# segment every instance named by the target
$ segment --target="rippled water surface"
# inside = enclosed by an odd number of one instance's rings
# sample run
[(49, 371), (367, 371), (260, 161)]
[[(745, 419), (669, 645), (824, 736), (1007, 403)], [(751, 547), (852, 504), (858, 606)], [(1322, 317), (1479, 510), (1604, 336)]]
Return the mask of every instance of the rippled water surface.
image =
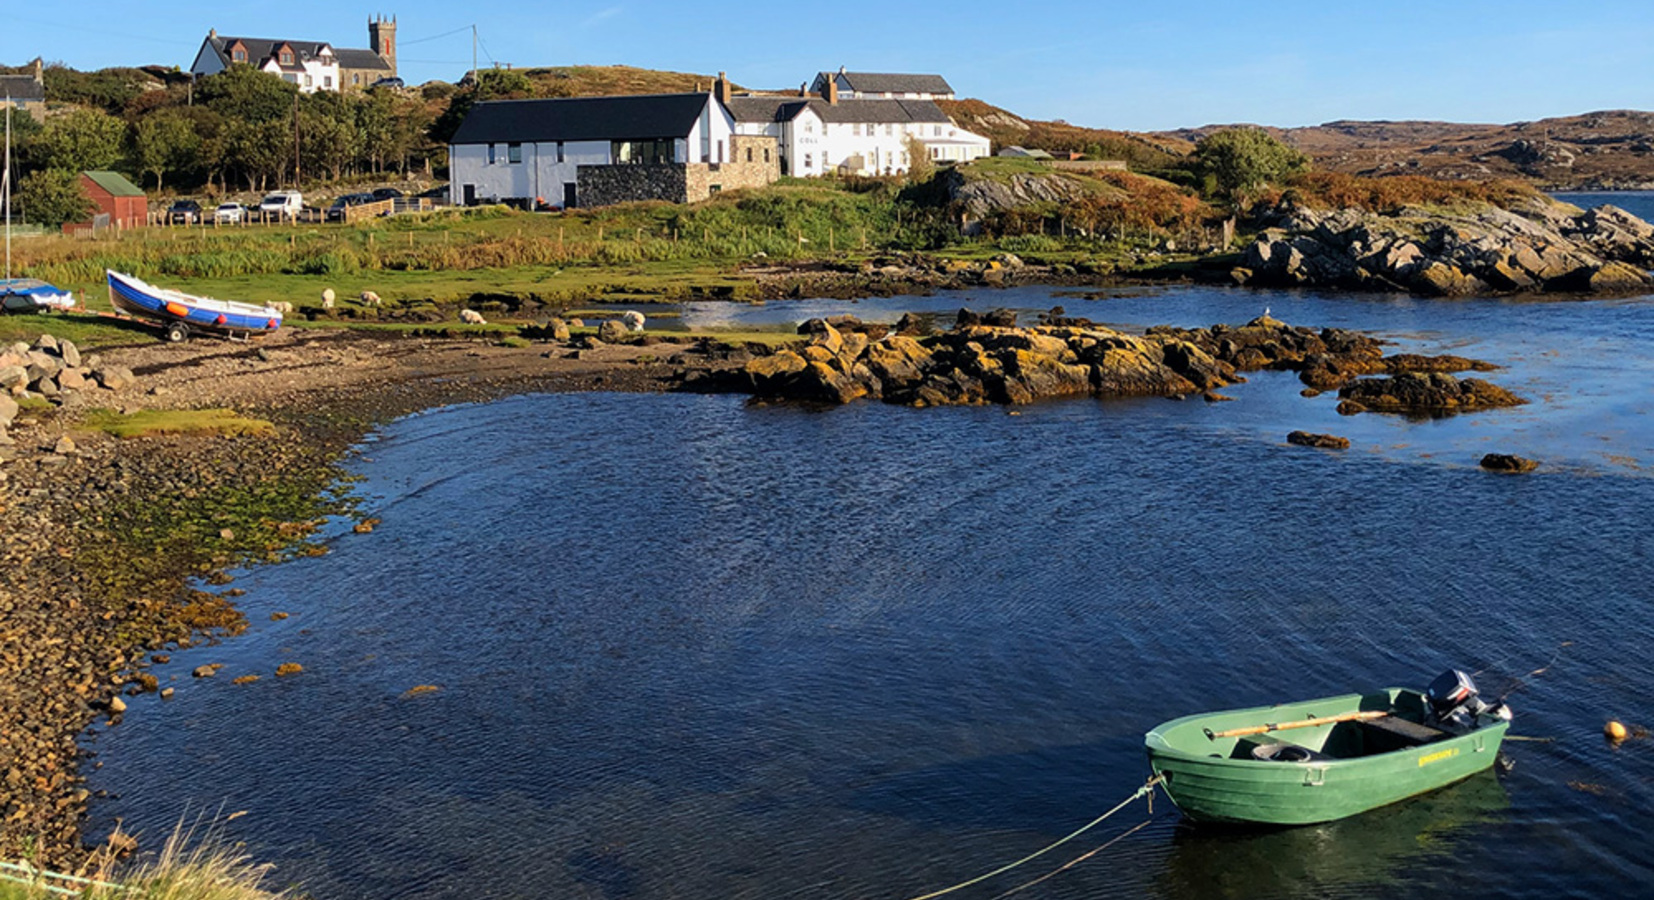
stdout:
[[(1534, 400), (1528, 407), (1442, 420), (1336, 416), (1333, 397), (1302, 398), (1291, 373), (1262, 373), (1225, 391), (1234, 403), (1078, 400), (1025, 407), (912, 410), (866, 403), (824, 412), (746, 405), (735, 396), (555, 395), (438, 410), (399, 421), (366, 445), (358, 466), (376, 531), (336, 537), (331, 554), (241, 574), (252, 630), (221, 645), (179, 652), (157, 674), (179, 686), (174, 701), (138, 698), (122, 725), (94, 734), (92, 786), (119, 796), (94, 805), (94, 820), (163, 834), (187, 811), (246, 812), (224, 828), (319, 897), (906, 898), (968, 878), (1050, 843), (1130, 794), (1147, 776), (1141, 735), (1160, 721), (1192, 712), (1426, 681), (1448, 665), (1471, 669), (1494, 695), (1573, 640), (1550, 670), (1513, 694), (1518, 734), (1555, 740), (1509, 744), (1514, 770), (1331, 825), (1259, 833), (1188, 827), (1161, 801), (1151, 824), (1019, 897), (1438, 897), (1473, 884), (1483, 897), (1618, 896), (1654, 877), (1646, 849), (1654, 817), (1654, 741), (1609, 748), (1598, 734), (1608, 716), (1654, 725), (1651, 391), (1654, 301), (1444, 301), (1173, 288), (1086, 299), (1035, 289), (861, 302), (694, 306), (686, 315), (739, 324), (849, 311), (873, 320), (913, 309), (1050, 308), (1127, 326), (1245, 321), (1265, 307), (1287, 322), (1373, 329), (1407, 350), (1474, 355), (1509, 367), (1488, 377)], [(1090, 850), (1146, 818), (1141, 804), (1039, 862), (955, 897), (990, 898)], [(1475, 466), (1491, 450), (1543, 459), (1534, 476), (1492, 476)], [(1343, 454), (1287, 446), (1283, 436), (1298, 427), (1352, 438)], [(187, 672), (208, 661), (226, 664), (219, 678), (193, 682)], [(286, 660), (305, 666), (298, 678), (267, 677)]]

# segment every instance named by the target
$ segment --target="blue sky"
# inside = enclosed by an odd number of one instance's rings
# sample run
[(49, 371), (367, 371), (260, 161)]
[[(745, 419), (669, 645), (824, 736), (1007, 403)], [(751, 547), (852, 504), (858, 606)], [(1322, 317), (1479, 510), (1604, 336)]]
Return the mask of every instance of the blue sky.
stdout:
[(1395, 1), (1385, 4), (1285, 0), (1150, 2), (959, 2), (921, 6), (901, 3), (791, 4), (737, 0), (709, 3), (603, 0), (584, 3), (471, 3), (377, 0), (372, 8), (346, 2), (150, 0), (144, 4), (66, 0), (46, 4), (8, 0), (0, 37), (0, 62), (16, 65), (39, 55), (80, 68), (159, 63), (188, 66), (209, 27), (228, 34), (325, 40), (337, 46), (366, 47), (365, 21), (372, 12), (398, 15), (403, 75), (411, 82), (458, 79), (470, 65), (472, 23), (481, 37), (480, 59), (516, 65), (618, 64), (706, 73), (727, 70), (737, 83), (764, 88), (793, 88), (823, 68), (940, 72), (965, 96), (979, 97), (1027, 116), (1099, 127), (1145, 130), (1245, 121), (1290, 127), (1339, 119), (1432, 119), (1501, 123), (1615, 108), (1654, 109), (1654, 3), (1595, 0), (1590, 3)]

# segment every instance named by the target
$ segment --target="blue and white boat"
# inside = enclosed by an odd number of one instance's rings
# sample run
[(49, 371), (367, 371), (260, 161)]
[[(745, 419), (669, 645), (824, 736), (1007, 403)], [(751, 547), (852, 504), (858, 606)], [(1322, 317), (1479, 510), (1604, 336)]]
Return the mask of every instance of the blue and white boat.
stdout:
[(135, 277), (106, 269), (111, 304), (118, 310), (158, 322), (164, 327), (167, 340), (176, 342), (184, 340), (197, 331), (219, 334), (234, 338), (243, 338), (270, 333), (278, 329), (282, 321), (282, 313), (273, 307), (213, 299), (153, 286)]
[(49, 309), (68, 310), (76, 306), (72, 292), (58, 288), (41, 280), (29, 278), (0, 279), (0, 312), (11, 313), (31, 313)]

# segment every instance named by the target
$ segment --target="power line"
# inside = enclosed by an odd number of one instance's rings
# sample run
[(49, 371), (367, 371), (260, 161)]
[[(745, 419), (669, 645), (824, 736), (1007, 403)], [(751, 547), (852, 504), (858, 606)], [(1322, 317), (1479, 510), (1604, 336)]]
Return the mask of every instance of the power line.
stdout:
[(405, 40), (401, 42), (401, 46), (406, 46), (431, 41), (461, 33), (470, 29), (472, 25), (467, 25), (444, 33), (428, 37), (420, 38), (413, 40)]

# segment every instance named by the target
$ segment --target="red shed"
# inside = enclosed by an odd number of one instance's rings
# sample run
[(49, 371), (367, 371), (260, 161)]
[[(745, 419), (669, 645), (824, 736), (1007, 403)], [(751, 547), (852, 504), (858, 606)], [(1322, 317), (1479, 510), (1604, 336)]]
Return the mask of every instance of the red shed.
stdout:
[(105, 228), (114, 227), (123, 230), (147, 225), (147, 198), (143, 191), (120, 174), (109, 171), (86, 171), (80, 175), (81, 185), (94, 204), (93, 218), (89, 221), (63, 224), (63, 232), (70, 233), (86, 230), (100, 231)]

